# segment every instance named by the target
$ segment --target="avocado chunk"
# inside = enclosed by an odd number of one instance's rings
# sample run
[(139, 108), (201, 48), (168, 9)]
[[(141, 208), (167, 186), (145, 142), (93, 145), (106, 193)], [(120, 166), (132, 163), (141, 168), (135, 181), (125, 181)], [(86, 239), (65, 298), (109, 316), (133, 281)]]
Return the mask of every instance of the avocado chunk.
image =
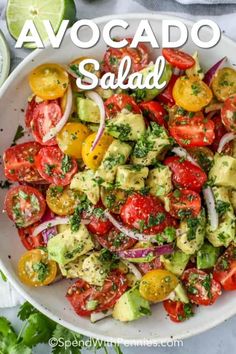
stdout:
[(185, 269), (189, 261), (190, 257), (190, 255), (185, 253), (182, 251), (177, 249), (176, 251), (169, 255), (161, 256), (160, 260), (164, 265), (165, 269), (169, 270), (169, 271), (178, 276), (181, 276)]
[(95, 179), (95, 175), (93, 171), (91, 170), (85, 170), (76, 174), (75, 174), (70, 184), (70, 188), (73, 189), (84, 192), (89, 200), (93, 205), (97, 204), (100, 198), (100, 189), (98, 184)]
[(171, 140), (168, 135), (164, 127), (160, 126), (156, 123), (151, 123), (151, 129), (147, 130), (143, 135), (137, 142), (134, 148), (131, 158), (132, 163), (138, 165), (142, 165), (146, 166), (151, 165), (156, 163), (156, 160), (163, 158), (165, 153), (171, 145)]
[(149, 302), (143, 298), (141, 296), (137, 287), (135, 287), (130, 289), (130, 290), (126, 292), (119, 298), (114, 307), (112, 315), (114, 319), (124, 322), (136, 320), (146, 315), (150, 315), (151, 313)]
[[(170, 80), (172, 75), (172, 71), (171, 66), (167, 63), (164, 70), (162, 75), (159, 81), (159, 84), (162, 84), (165, 80), (166, 82), (166, 86), (161, 89), (156, 88), (150, 89), (137, 89), (133, 92), (135, 96), (137, 101), (147, 101), (151, 100), (164, 90)], [(155, 66), (154, 64), (145, 68), (138, 72), (142, 73), (143, 81), (145, 80), (145, 79), (149, 74), (154, 72)]]
[(120, 165), (122, 166), (118, 166), (117, 171), (116, 178), (116, 182), (119, 186), (119, 188), (126, 190), (139, 190), (143, 188), (144, 188), (145, 184), (144, 179), (147, 178), (148, 174), (148, 168), (146, 167), (135, 165)]
[(110, 187), (110, 186), (115, 180), (117, 169), (119, 165), (124, 165), (126, 162), (131, 152), (132, 148), (129, 144), (122, 142), (118, 140), (114, 140), (110, 145), (107, 150), (100, 165), (95, 174), (95, 178), (100, 181), (103, 186), (106, 187)]
[(91, 99), (78, 97), (77, 100), (77, 112), (80, 120), (87, 122), (99, 124), (100, 120), (100, 112), (98, 107), (96, 103), (92, 100)]
[(173, 188), (172, 183), (172, 178), (171, 180), (172, 173), (169, 167), (161, 164), (160, 164), (155, 168), (149, 171), (148, 177), (146, 181), (146, 186), (150, 188), (149, 193), (154, 196), (162, 197), (167, 195), (172, 189)]
[(189, 303), (189, 300), (186, 292), (182, 284), (180, 283), (178, 283), (178, 284), (174, 290), (172, 291), (168, 297), (171, 301), (181, 301), (181, 302), (186, 304)]
[(86, 257), (86, 255), (83, 255), (77, 258), (73, 261), (66, 264), (59, 264), (59, 267), (63, 276), (67, 278), (71, 278), (71, 279), (80, 277), (81, 272), (82, 270), (82, 266), (83, 262)]
[(199, 78), (201, 80), (203, 80), (204, 76), (203, 70), (201, 69), (200, 65), (198, 52), (197, 51), (191, 56), (194, 58), (195, 62), (195, 64), (190, 68), (186, 70), (186, 74), (188, 77), (192, 77)]
[(139, 139), (144, 133), (146, 129), (144, 119), (142, 115), (140, 114), (135, 114), (131, 112), (126, 113), (122, 112), (117, 114), (114, 118), (107, 120), (106, 125), (106, 129), (107, 133), (108, 133), (114, 137), (122, 141), (135, 141)]
[(90, 235), (86, 227), (82, 223), (77, 232), (73, 232), (69, 229), (64, 231), (63, 233), (59, 233), (48, 241), (47, 249), (48, 249), (49, 258), (56, 261), (59, 265), (60, 264), (64, 265), (74, 260), (80, 256), (86, 253), (94, 248), (94, 244)]
[(230, 193), (230, 201), (234, 210), (235, 213), (236, 211), (236, 190), (231, 190)]
[(217, 230), (212, 230), (211, 226), (208, 222), (206, 229), (206, 235), (210, 243), (215, 247), (219, 247), (221, 246), (228, 247), (231, 242), (235, 239), (235, 235), (236, 227), (235, 225), (236, 221), (233, 208), (230, 202), (229, 196), (229, 192), (228, 188), (222, 187), (216, 187), (216, 186), (212, 188), (215, 199), (216, 207), (216, 211), (218, 212), (219, 220), (219, 224)]
[(220, 253), (220, 249), (213, 246), (210, 243), (206, 242), (205, 242), (201, 248), (197, 253), (197, 268), (200, 269), (206, 269), (214, 267), (214, 265), (215, 265)]
[(177, 247), (182, 250), (185, 254), (191, 255), (193, 254), (200, 249), (203, 244), (205, 235), (205, 229), (206, 221), (205, 212), (203, 209), (200, 214), (197, 218), (192, 218), (186, 219), (181, 221), (180, 226), (181, 233), (177, 238)]
[(228, 187), (235, 189), (236, 187), (235, 183), (236, 179), (236, 158), (226, 155), (222, 155), (216, 154), (214, 158), (214, 162), (212, 167), (210, 171), (209, 172), (209, 177), (213, 182), (213, 184), (217, 186)]

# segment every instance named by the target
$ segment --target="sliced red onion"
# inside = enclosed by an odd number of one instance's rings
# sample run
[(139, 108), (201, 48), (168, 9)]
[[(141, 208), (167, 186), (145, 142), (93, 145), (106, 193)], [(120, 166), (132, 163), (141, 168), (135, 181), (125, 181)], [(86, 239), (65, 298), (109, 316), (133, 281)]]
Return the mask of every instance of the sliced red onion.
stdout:
[(105, 312), (95, 312), (90, 315), (90, 320), (93, 324), (94, 323), (107, 317), (112, 315), (112, 310), (108, 310)]
[(150, 256), (148, 255), (158, 256), (166, 254), (169, 254), (173, 252), (173, 245), (171, 244), (167, 244), (165, 245), (158, 246), (154, 247), (142, 248), (137, 248), (125, 250), (117, 252), (118, 255), (122, 258), (126, 258), (130, 259), (135, 258), (144, 258)]
[(73, 97), (71, 87), (69, 84), (67, 91), (67, 100), (65, 109), (64, 113), (62, 117), (56, 126), (50, 129), (48, 133), (43, 137), (43, 141), (44, 143), (56, 136), (57, 132), (58, 134), (67, 122), (70, 115), (72, 109)]
[(139, 281), (142, 277), (142, 274), (141, 273), (137, 268), (135, 265), (128, 261), (124, 260), (123, 261), (123, 262), (135, 276)]
[(177, 155), (177, 156), (186, 158), (188, 161), (197, 166), (200, 167), (199, 165), (191, 156), (184, 148), (180, 147), (176, 147), (171, 150), (171, 151)]
[(212, 104), (211, 104), (205, 108), (205, 112), (206, 114), (212, 112), (214, 112), (215, 115), (215, 111), (221, 110), (221, 109), (223, 105), (223, 103), (214, 103)]
[(100, 123), (99, 128), (97, 132), (97, 134), (90, 150), (91, 151), (93, 151), (101, 138), (105, 129), (105, 112), (104, 103), (102, 99), (97, 92), (93, 91), (87, 91), (89, 92), (85, 92), (85, 96), (90, 99), (94, 101), (98, 106), (100, 113)]
[(32, 235), (33, 237), (36, 236), (44, 230), (50, 228), (51, 228), (58, 225), (67, 224), (69, 223), (69, 217), (55, 217), (55, 218), (44, 222), (37, 226), (34, 230)]
[(205, 74), (203, 81), (204, 81), (209, 87), (211, 83), (214, 76), (223, 64), (226, 61), (227, 57), (224, 57), (211, 67)]
[(127, 228), (120, 223), (110, 214), (108, 210), (106, 210), (105, 209), (104, 214), (107, 218), (118, 230), (127, 236), (131, 238), (135, 239), (139, 241), (156, 241), (154, 235), (149, 235), (141, 234), (137, 232)]
[(230, 132), (231, 133), (225, 133), (227, 134), (223, 135), (219, 143), (219, 145), (217, 151), (218, 153), (222, 153), (223, 149), (224, 149), (225, 145), (236, 138), (236, 135), (234, 133)]
[(42, 234), (45, 244), (47, 244), (49, 240), (50, 239), (55, 236), (56, 236), (58, 232), (57, 233), (57, 229), (56, 226), (52, 226), (54, 227), (50, 227), (42, 231)]
[(211, 187), (206, 187), (208, 188), (203, 189), (203, 194), (206, 204), (208, 213), (208, 217), (211, 227), (211, 228), (214, 232), (218, 227), (219, 221), (218, 214), (216, 210), (215, 201), (214, 195)]

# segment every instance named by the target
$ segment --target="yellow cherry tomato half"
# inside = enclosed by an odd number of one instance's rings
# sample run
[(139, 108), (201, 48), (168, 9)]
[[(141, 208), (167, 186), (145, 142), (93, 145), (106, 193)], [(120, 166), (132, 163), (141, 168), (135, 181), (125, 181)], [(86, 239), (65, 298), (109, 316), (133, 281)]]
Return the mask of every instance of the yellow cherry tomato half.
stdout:
[(223, 101), (224, 101), (230, 96), (236, 93), (236, 70), (232, 68), (228, 67), (226, 67), (217, 71), (217, 72), (214, 76), (212, 82), (212, 89), (214, 93), (218, 100)]
[(56, 214), (62, 216), (67, 215), (71, 215), (74, 211), (78, 203), (81, 193), (77, 191), (69, 189), (69, 187), (64, 188), (63, 186), (50, 185), (46, 193), (46, 200), (47, 204), (51, 211), (52, 211)]
[(22, 282), (27, 285), (36, 287), (41, 286), (47, 285), (53, 282), (57, 274), (57, 266), (56, 262), (48, 259), (48, 254), (44, 251), (39, 249), (35, 249), (29, 251), (22, 255), (18, 263), (18, 271), (19, 277)]
[(68, 74), (64, 68), (57, 64), (50, 63), (44, 64), (39, 66), (32, 71), (29, 76), (29, 84), (34, 94), (45, 100), (51, 100), (56, 99), (62, 97), (65, 93), (67, 89), (69, 82), (69, 78)]
[(105, 133), (103, 135), (101, 138), (93, 151), (90, 151), (93, 143), (97, 134), (98, 133), (93, 133), (86, 138), (82, 146), (82, 158), (86, 166), (91, 169), (96, 170), (99, 166), (100, 165), (104, 155), (109, 146), (113, 140), (113, 138), (109, 135)]
[(81, 158), (82, 144), (90, 132), (88, 128), (84, 124), (75, 122), (68, 122), (63, 128), (57, 135), (56, 139), (60, 149), (64, 153), (75, 158)]
[(140, 282), (139, 290), (142, 297), (149, 301), (154, 302), (159, 302), (164, 300), (175, 288), (179, 282), (178, 278), (172, 273), (166, 270), (162, 269), (158, 269), (150, 271), (143, 276)]
[[(83, 56), (72, 61), (69, 66), (71, 70), (75, 72), (76, 73), (77, 69), (79, 72), (79, 65), (83, 60), (88, 59), (92, 59), (94, 58)], [(86, 64), (85, 67), (86, 70), (92, 73), (95, 73), (96, 76), (100, 77), (100, 71), (95, 70), (94, 65), (92, 64)]]
[(208, 105), (212, 99), (213, 95), (211, 90), (204, 82), (199, 79), (195, 77), (188, 78), (187, 76), (182, 76), (178, 78), (173, 88), (173, 97), (177, 105), (183, 108), (188, 111), (194, 112), (201, 111), (203, 107)]

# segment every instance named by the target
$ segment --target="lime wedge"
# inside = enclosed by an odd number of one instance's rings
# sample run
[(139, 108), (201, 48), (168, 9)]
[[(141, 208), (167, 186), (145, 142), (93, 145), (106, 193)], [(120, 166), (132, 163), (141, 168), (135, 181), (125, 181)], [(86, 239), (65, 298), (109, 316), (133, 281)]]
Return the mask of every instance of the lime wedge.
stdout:
[[(16, 39), (18, 38), (25, 22), (28, 19), (32, 19), (43, 42), (47, 42), (48, 37), (43, 25), (43, 20), (50, 20), (50, 21), (55, 33), (58, 31), (62, 20), (66, 19), (70, 20), (70, 25), (72, 25), (75, 20), (76, 16), (76, 9), (75, 5), (74, 0), (9, 0), (8, 2), (6, 14), (7, 23), (10, 34)], [(28, 48), (35, 48), (35, 43), (26, 43), (24, 46)]]
[(9, 49), (7, 43), (3, 34), (0, 29), (0, 88), (1, 86), (7, 77), (9, 73), (10, 67), (10, 54)]

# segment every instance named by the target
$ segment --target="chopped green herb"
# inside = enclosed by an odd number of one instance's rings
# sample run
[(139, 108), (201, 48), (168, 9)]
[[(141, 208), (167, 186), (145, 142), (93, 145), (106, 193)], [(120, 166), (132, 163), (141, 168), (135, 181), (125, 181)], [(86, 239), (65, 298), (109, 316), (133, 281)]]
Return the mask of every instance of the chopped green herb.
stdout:
[(13, 139), (13, 142), (11, 146), (17, 145), (16, 144), (16, 142), (21, 138), (24, 136), (24, 130), (23, 126), (19, 125), (18, 125), (15, 135)]

